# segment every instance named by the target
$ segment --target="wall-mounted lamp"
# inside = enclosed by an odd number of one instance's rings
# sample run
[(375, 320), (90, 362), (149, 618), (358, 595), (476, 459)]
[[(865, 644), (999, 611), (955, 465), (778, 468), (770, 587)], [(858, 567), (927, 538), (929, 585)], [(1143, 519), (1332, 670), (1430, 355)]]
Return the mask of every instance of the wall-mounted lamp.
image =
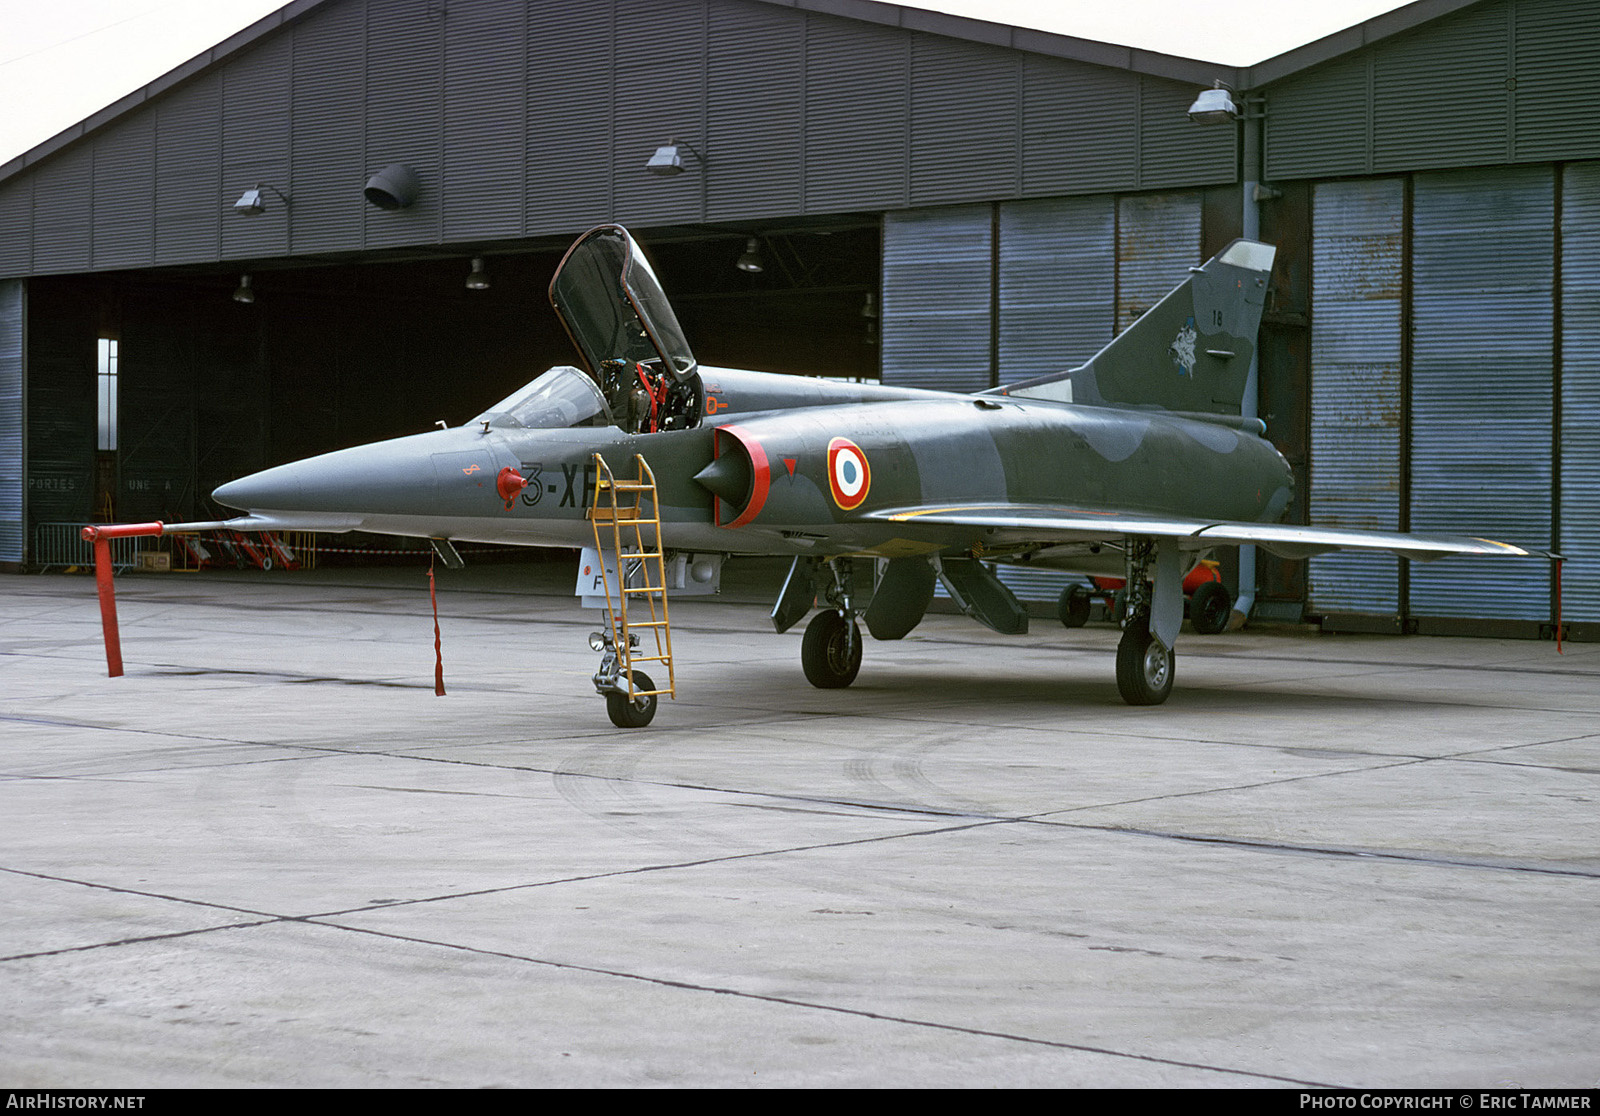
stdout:
[(1231, 91), (1225, 83), (1220, 80), (1215, 80), (1213, 88), (1200, 92), (1188, 110), (1188, 117), (1193, 122), (1205, 124), (1230, 123), (1238, 119), (1241, 114), (1231, 95)]
[(745, 273), (757, 274), (763, 272), (764, 268), (757, 237), (749, 237), (747, 241), (745, 251), (736, 262), (736, 267)]
[(688, 143), (673, 138), (667, 145), (659, 146), (646, 164), (646, 170), (653, 175), (668, 177), (684, 173), (683, 152), (687, 151), (704, 166), (705, 162), (704, 157)]
[(262, 194), (262, 190), (270, 190), (288, 207), (290, 199), (275, 187), (263, 182), (245, 191), (233, 205), (233, 210), (242, 215), (260, 215), (266, 211), (266, 205)]
[(369, 178), (364, 189), (364, 196), (368, 202), (381, 209), (392, 210), (405, 208), (413, 204), (419, 195), (421, 184), (417, 174), (409, 167), (402, 164), (392, 164)]
[(255, 298), (251, 285), (251, 278), (249, 274), (243, 274), (240, 283), (232, 295), (232, 299), (236, 302), (244, 304), (254, 304)]
[(482, 258), (473, 258), (471, 262), (471, 270), (465, 282), (465, 287), (469, 290), (485, 290), (490, 288), (490, 282), (484, 268), (484, 262)]

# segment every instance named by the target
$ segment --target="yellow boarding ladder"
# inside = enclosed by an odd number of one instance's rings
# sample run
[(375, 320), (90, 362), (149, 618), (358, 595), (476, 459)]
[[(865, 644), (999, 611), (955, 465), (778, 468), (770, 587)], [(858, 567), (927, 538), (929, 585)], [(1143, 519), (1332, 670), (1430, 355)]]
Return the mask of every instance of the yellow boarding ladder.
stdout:
[[(595, 453), (596, 489), (589, 513), (600, 558), (611, 641), (618, 657), (618, 694), (625, 689), (629, 701), (664, 694), (676, 699), (659, 509), (655, 479), (643, 456), (635, 454), (638, 479), (618, 481), (601, 455)], [(636, 679), (636, 664), (663, 663), (667, 671), (667, 685), (658, 688), (640, 671)], [(652, 645), (633, 637), (640, 628), (652, 633), (654, 654), (646, 653)], [(612, 585), (612, 568), (619, 584)]]

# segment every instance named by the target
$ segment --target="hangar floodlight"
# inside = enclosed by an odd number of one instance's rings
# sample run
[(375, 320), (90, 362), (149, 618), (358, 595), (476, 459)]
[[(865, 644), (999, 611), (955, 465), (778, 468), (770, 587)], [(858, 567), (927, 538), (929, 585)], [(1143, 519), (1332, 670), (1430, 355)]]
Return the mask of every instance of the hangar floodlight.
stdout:
[(1201, 91), (1188, 110), (1188, 117), (1193, 122), (1207, 124), (1230, 123), (1238, 119), (1241, 115), (1231, 96), (1231, 92), (1222, 81), (1217, 80), (1212, 89)]
[(673, 138), (665, 145), (658, 147), (646, 164), (646, 170), (653, 175), (667, 177), (679, 175), (685, 170), (683, 158), (685, 150), (704, 165), (704, 159), (692, 145)]
[(237, 302), (245, 304), (253, 304), (255, 298), (251, 285), (251, 278), (248, 273), (241, 276), (240, 284), (232, 294), (232, 299)]
[(736, 262), (736, 267), (741, 271), (753, 274), (761, 273), (764, 268), (757, 237), (749, 237), (747, 241), (745, 251)]
[(490, 288), (490, 282), (484, 267), (484, 262), (482, 258), (473, 258), (471, 262), (471, 270), (465, 282), (465, 287), (470, 290), (485, 290)]
[(264, 213), (267, 207), (262, 194), (262, 190), (269, 190), (280, 198), (287, 208), (290, 200), (281, 191), (267, 183), (262, 182), (244, 192), (233, 205), (234, 211), (242, 215), (256, 216)]
[(420, 192), (421, 183), (416, 173), (408, 166), (401, 164), (392, 164), (370, 177), (365, 185), (364, 194), (367, 201), (377, 207), (386, 210), (394, 210), (408, 207), (415, 202)]

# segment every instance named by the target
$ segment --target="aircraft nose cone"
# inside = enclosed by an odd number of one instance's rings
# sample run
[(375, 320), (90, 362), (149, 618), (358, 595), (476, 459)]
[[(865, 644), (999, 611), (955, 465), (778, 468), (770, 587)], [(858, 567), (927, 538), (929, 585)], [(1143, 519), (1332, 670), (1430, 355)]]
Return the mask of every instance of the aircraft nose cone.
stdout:
[(228, 482), (214, 489), (212, 495), (214, 500), (224, 506), (246, 511), (268, 508), (294, 508), (298, 495), (298, 485), (277, 483), (267, 478), (273, 469)]
[(309, 510), (305, 480), (315, 469), (311, 462), (301, 461), (273, 467), (226, 483), (213, 490), (213, 499), (226, 506), (252, 512), (268, 510), (284, 511), (295, 510)]
[(357, 516), (459, 514), (469, 500), (485, 496), (496, 507), (510, 497), (496, 489), (499, 471), (515, 467), (515, 459), (459, 429), (408, 436), (338, 451), (270, 468), (222, 485), (212, 493), (218, 503), (252, 513)]

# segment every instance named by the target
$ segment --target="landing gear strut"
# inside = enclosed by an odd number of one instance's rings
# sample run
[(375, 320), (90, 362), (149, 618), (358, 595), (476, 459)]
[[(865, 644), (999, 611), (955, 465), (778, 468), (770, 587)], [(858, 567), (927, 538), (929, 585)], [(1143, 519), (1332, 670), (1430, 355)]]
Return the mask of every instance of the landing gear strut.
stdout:
[(1175, 651), (1152, 630), (1154, 603), (1149, 569), (1156, 557), (1156, 546), (1148, 540), (1133, 539), (1128, 547), (1128, 575), (1126, 581), (1126, 622), (1116, 655), (1116, 673), (1119, 692), (1129, 705), (1157, 705), (1165, 701), (1171, 692), (1175, 676)]
[(817, 688), (831, 689), (848, 687), (856, 678), (862, 661), (862, 641), (856, 621), (852, 561), (846, 557), (828, 560), (827, 567), (832, 579), (822, 593), (829, 608), (816, 616), (808, 625), (803, 638), (801, 654), (803, 670), (808, 681)]

